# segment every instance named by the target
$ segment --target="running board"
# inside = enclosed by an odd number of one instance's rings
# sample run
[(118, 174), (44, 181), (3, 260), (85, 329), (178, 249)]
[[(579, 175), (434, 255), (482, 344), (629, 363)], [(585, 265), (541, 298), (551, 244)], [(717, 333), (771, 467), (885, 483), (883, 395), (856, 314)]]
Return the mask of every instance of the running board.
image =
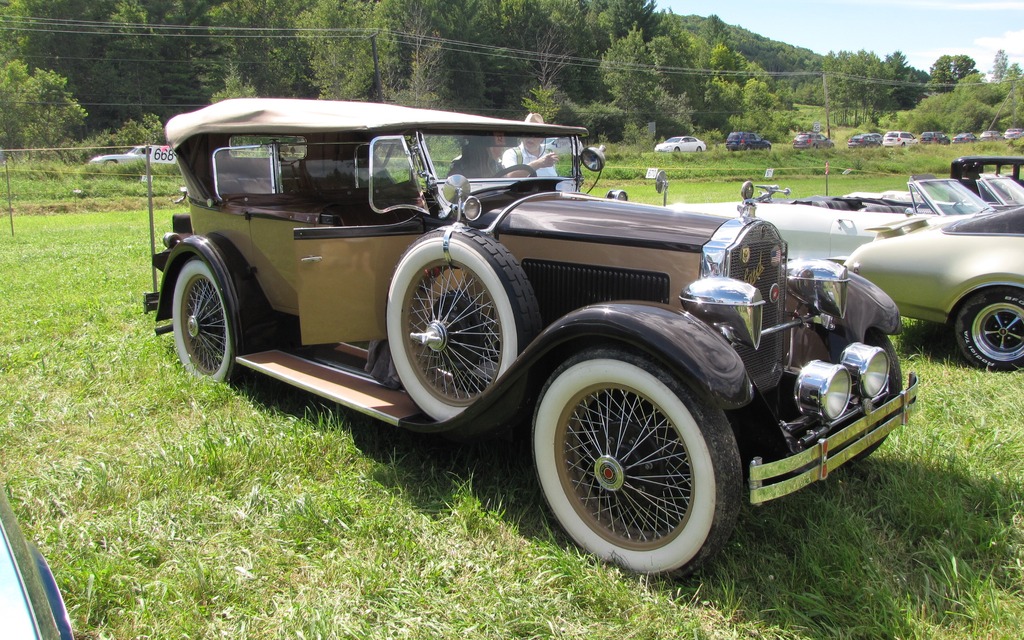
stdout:
[(273, 350), (236, 357), (237, 363), (304, 390), (393, 425), (398, 425), (400, 421), (422, 414), (419, 409), (404, 391), (388, 389), (369, 378), (312, 361), (291, 353), (278, 350)]

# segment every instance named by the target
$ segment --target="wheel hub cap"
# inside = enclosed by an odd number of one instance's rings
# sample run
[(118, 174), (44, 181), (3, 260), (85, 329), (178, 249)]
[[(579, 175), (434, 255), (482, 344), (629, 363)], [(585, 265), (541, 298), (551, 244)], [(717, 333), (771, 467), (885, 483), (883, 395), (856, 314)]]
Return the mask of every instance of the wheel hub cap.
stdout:
[(187, 320), (187, 330), (190, 337), (195, 338), (199, 335), (200, 331), (200, 327), (199, 322), (195, 315), (190, 315)]
[(412, 340), (428, 347), (434, 351), (442, 351), (447, 346), (448, 340), (448, 334), (447, 329), (439, 320), (435, 320), (430, 323), (425, 331), (421, 333), (411, 333), (410, 337)]
[(601, 487), (607, 490), (614, 491), (618, 490), (623, 486), (625, 478), (625, 474), (621, 465), (615, 458), (606, 455), (598, 458), (595, 462), (594, 469), (594, 473)]

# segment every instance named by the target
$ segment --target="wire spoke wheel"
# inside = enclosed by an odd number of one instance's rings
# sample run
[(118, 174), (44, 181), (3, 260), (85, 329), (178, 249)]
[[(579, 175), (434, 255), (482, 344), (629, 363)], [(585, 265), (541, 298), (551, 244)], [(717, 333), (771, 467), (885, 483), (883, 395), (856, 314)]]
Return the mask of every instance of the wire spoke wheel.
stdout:
[(616, 543), (638, 549), (662, 544), (684, 525), (693, 499), (693, 479), (689, 455), (675, 428), (664, 414), (648, 400), (630, 389), (606, 388), (589, 392), (572, 404), (572, 408), (556, 438), (561, 441), (566, 463), (560, 470), (563, 484), (575, 494), (580, 513)]
[(423, 270), (423, 278), (410, 292), (410, 298), (406, 305), (404, 324), (409, 328), (408, 348), (422, 382), (438, 396), (454, 402), (468, 401), (482, 393), (495, 378), (500, 368), (503, 336), (494, 299), (473, 272), (463, 267), (436, 263)]
[(522, 349), (539, 332), (541, 320), (535, 295), (522, 269), (505, 247), (492, 238), (475, 231), (448, 229), (427, 234), (411, 245), (399, 262), (389, 290), (387, 314), (387, 332), (395, 369), (406, 391), (424, 412), (436, 420), (445, 420), (456, 416), (493, 385), (515, 360)]
[(544, 388), (533, 419), (533, 448), (539, 483), (554, 516), (576, 543), (595, 555), (643, 573), (689, 573), (722, 547), (733, 529), (741, 497), (741, 470), (737, 444), (723, 412), (696, 397), (647, 357), (614, 348), (595, 348), (578, 353), (553, 372)]
[(213, 373), (220, 365), (226, 351), (227, 339), (226, 319), (216, 289), (208, 279), (194, 279), (187, 288), (184, 313), (187, 319), (187, 331), (184, 341), (190, 356), (197, 369), (206, 374)]
[(222, 291), (208, 265), (200, 259), (191, 259), (185, 264), (175, 284), (173, 314), (172, 318), (176, 349), (183, 365), (192, 373), (222, 381), (230, 378), (233, 370), (236, 346), (231, 330)]

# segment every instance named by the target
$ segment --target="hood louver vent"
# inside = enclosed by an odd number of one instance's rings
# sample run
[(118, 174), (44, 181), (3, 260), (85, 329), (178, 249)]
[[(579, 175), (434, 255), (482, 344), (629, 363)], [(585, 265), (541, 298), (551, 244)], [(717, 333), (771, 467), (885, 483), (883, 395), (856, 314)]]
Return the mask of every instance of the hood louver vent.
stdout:
[(608, 268), (566, 263), (532, 260), (524, 260), (522, 265), (536, 293), (545, 326), (568, 312), (590, 304), (619, 300), (639, 300), (663, 303), (669, 303), (669, 277), (665, 273)]

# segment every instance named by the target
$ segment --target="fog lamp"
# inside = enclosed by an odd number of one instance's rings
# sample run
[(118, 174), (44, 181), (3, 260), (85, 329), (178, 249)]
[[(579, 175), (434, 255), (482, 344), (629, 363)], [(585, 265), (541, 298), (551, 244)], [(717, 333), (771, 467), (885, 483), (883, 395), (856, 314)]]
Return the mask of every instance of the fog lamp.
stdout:
[(874, 399), (886, 391), (888, 387), (889, 365), (889, 358), (883, 349), (859, 343), (851, 343), (842, 353), (841, 362), (852, 374), (864, 397)]
[(832, 364), (821, 361), (812, 361), (802, 368), (796, 382), (796, 400), (801, 412), (807, 415), (820, 415), (831, 422), (843, 415), (849, 403), (852, 384), (850, 372), (842, 364)]

